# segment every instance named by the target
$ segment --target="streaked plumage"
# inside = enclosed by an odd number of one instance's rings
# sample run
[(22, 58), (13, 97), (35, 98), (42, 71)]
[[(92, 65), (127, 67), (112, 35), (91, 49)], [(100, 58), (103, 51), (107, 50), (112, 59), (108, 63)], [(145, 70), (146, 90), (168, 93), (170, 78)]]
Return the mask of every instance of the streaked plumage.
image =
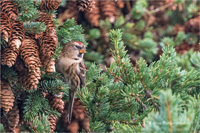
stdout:
[(69, 84), (69, 100), (68, 111), (68, 115), (67, 115), (69, 123), (71, 122), (72, 112), (74, 100), (74, 96), (75, 96), (78, 89), (84, 86), (85, 86), (85, 69), (83, 59), (83, 55), (86, 51), (85, 52), (85, 47), (81, 42), (77, 42), (73, 41), (66, 44), (62, 50), (62, 51), (59, 58), (56, 62), (56, 71), (62, 73), (64, 77), (64, 81), (68, 84)]

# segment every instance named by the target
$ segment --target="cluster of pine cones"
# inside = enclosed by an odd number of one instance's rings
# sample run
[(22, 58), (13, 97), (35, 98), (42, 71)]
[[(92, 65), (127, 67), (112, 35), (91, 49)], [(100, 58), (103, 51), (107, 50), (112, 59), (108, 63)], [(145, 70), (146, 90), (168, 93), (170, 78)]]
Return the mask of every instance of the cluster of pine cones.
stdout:
[[(34, 22), (44, 22), (46, 26), (46, 30), (39, 34), (29, 34), (25, 33), (23, 22), (17, 20), (18, 13), (18, 9), (12, 0), (2, 0), (1, 3), (1, 28), (0, 26), (2, 39), (6, 42), (8, 46), (2, 49), (1, 60), (1, 65), (6, 65), (10, 67), (14, 66), (19, 73), (19, 80), (24, 87), (28, 90), (37, 89), (37, 85), (41, 77), (40, 67), (43, 65), (47, 72), (55, 72), (54, 60), (52, 58), (56, 50), (56, 46), (58, 41), (56, 34), (55, 26), (54, 22), (49, 14), (43, 12), (40, 10), (46, 9), (50, 10), (58, 8), (61, 1), (41, 1), (39, 13), (39, 17)], [(48, 6), (50, 8), (47, 8), (47, 4)]]
[(90, 0), (73, 0), (71, 1), (67, 1), (67, 8), (61, 15), (60, 13), (58, 17), (58, 21), (61, 25), (66, 19), (74, 18), (76, 20), (78, 19), (80, 11), (84, 11), (85, 16), (92, 26), (97, 27), (99, 26), (99, 23), (100, 19), (107, 19), (110, 21), (108, 22), (114, 23), (117, 18), (120, 14), (120, 10), (118, 9), (122, 9), (124, 6), (124, 1), (120, 0), (115, 1), (117, 2), (110, 0), (106, 1)]
[[(23, 105), (17, 105), (19, 104), (12, 91), (11, 86), (8, 82), (2, 81), (0, 79), (1, 90), (0, 94), (1, 102), (0, 101), (1, 107), (1, 122), (4, 126), (5, 131), (8, 132), (19, 132), (19, 124), (25, 124), (29, 127), (30, 127), (37, 132), (36, 127), (33, 127), (33, 123), (32, 122), (26, 123), (24, 123), (23, 116)], [(73, 111), (73, 115), (72, 120), (70, 124), (68, 122), (67, 115), (67, 111), (68, 103), (64, 103), (63, 99), (62, 101), (63, 94), (62, 92), (61, 95), (45, 94), (43, 94), (44, 98), (45, 98), (49, 101), (49, 105), (55, 110), (62, 114), (61, 118), (64, 123), (63, 127), (65, 127), (67, 131), (73, 132), (75, 133), (79, 131), (79, 130), (90, 131), (89, 125), (90, 127), (89, 119), (86, 114), (86, 108), (84, 108), (82, 103), (81, 103), (80, 99), (75, 99)], [(50, 130), (52, 133), (56, 129), (56, 125), (59, 119), (54, 116), (55, 115), (49, 115), (48, 119), (50, 126)]]
[[(43, 66), (46, 72), (55, 72), (55, 63), (52, 57), (55, 53), (58, 40), (56, 33), (54, 21), (51, 19), (55, 16), (50, 16), (49, 14), (42, 11), (43, 10), (53, 10), (57, 9), (61, 2), (61, 0), (41, 0), (38, 9), (39, 17), (33, 22), (42, 22), (46, 25), (46, 30), (40, 33), (32, 34), (26, 32), (22, 21), (17, 20), (17, 18), (20, 14), (18, 12), (18, 8), (15, 4), (13, 0), (3, 0), (0, 2), (1, 6), (1, 24), (0, 28), (2, 41), (1, 47), (1, 65), (11, 67), (18, 72), (18, 82), (27, 90), (32, 90), (37, 89), (38, 84), (41, 77), (41, 72), (40, 67)], [(32, 129), (36, 129), (31, 122), (27, 123), (24, 123), (23, 118), (23, 105), (19, 105), (19, 98), (15, 97), (13, 90), (14, 90), (13, 85), (3, 79), (0, 82), (1, 90), (0, 94), (1, 114), (1, 122), (4, 126), (5, 132), (19, 132), (19, 123), (29, 125)], [(75, 104), (73, 112), (73, 121), (71, 124), (65, 123), (67, 131), (77, 131), (81, 128), (85, 130), (85, 131), (89, 131), (89, 120), (85, 115), (86, 110), (83, 106), (79, 99), (75, 100)], [(66, 106), (62, 99), (62, 95), (59, 96), (51, 94), (44, 94), (44, 98), (48, 100), (51, 107), (56, 110), (63, 115), (62, 119), (66, 122), (66, 116), (64, 116), (67, 112)], [(52, 115), (47, 118), (50, 124), (51, 132), (53, 132), (56, 128), (57, 118)], [(76, 126), (77, 130), (74, 130), (74, 126), (73, 126), (75, 122), (81, 123), (80, 127)], [(87, 10), (80, 1), (79, 9), (82, 10)], [(92, 5), (88, 5), (87, 11), (88, 10), (92, 9)], [(2, 45), (3, 43), (6, 45)]]

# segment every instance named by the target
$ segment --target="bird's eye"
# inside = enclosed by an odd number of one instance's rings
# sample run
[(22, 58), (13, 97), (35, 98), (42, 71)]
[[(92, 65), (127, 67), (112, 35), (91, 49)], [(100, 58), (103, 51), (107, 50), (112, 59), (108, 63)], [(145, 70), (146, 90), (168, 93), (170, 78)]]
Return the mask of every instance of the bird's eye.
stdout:
[(75, 48), (79, 49), (80, 47), (76, 45), (75, 44)]

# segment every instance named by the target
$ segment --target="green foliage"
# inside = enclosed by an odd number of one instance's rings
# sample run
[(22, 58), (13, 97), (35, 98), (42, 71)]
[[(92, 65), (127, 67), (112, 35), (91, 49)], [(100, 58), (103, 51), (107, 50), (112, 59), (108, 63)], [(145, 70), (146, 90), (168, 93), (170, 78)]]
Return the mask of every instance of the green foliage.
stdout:
[(132, 12), (131, 12), (134, 19), (135, 19), (139, 20), (145, 12), (147, 5), (147, 4), (146, 0), (138, 0), (140, 1), (136, 1), (136, 4), (135, 2), (133, 9), (132, 7)]
[(51, 74), (46, 73), (41, 75), (43, 76), (42, 77), (40, 83), (38, 85), (40, 89), (44, 92), (48, 91), (46, 92), (54, 94), (60, 94), (58, 93), (62, 92), (66, 91), (67, 87), (67, 86), (62, 80), (62, 75), (58, 73), (49, 73)]
[(89, 36), (94, 39), (98, 39), (100, 36), (100, 30), (96, 28), (89, 30)]
[(82, 26), (75, 24), (77, 23), (73, 20), (75, 19), (69, 19), (66, 21), (65, 22), (61, 27), (60, 26), (57, 32), (57, 34), (59, 41), (62, 45), (68, 42), (73, 41), (79, 41), (85, 44), (86, 46), (87, 44), (84, 37), (83, 30)]
[(19, 20), (24, 22), (27, 21), (33, 21), (37, 18), (38, 18), (39, 15), (36, 5), (34, 5), (34, 0), (14, 0), (15, 3), (18, 7), (20, 16), (19, 14), (18, 19)]
[(43, 96), (41, 91), (40, 93), (36, 91), (35, 92), (29, 93), (29, 94), (25, 100), (24, 107), (24, 112), (23, 110), (24, 116), (24, 120), (28, 122), (30, 122), (34, 120), (37, 116), (41, 117), (43, 114), (43, 113), (47, 116), (51, 115), (52, 114), (56, 116), (60, 115), (59, 114), (56, 110), (55, 112), (53, 109), (52, 110), (47, 100)]
[(42, 23), (40, 22), (32, 22), (28, 21), (30, 22), (25, 22), (23, 23), (24, 25), (25, 32), (32, 34), (36, 34), (46, 30), (46, 27), (43, 21)]
[(200, 52), (196, 52), (192, 54), (190, 60), (193, 66), (194, 65), (197, 69), (198, 70), (200, 71)]
[(198, 108), (199, 104), (197, 100), (191, 97), (191, 101), (190, 99), (189, 103), (185, 104), (184, 103), (179, 96), (172, 95), (172, 93), (170, 89), (165, 90), (167, 91), (161, 91), (159, 103), (160, 103), (160, 112), (151, 112), (145, 120), (145, 128), (142, 129), (143, 132), (164, 132), (162, 133), (169, 132), (189, 132), (192, 126), (193, 122), (195, 118), (195, 115), (200, 109)]
[(185, 39), (188, 44), (194, 44), (198, 43), (198, 36), (197, 35), (192, 33), (188, 33), (187, 35), (186, 33), (186, 39)]
[(0, 124), (0, 132), (2, 133), (6, 133), (4, 129), (3, 124)]
[(111, 132), (115, 133), (119, 133), (119, 132), (123, 133), (128, 132), (133, 132), (131, 133), (136, 132), (141, 132), (139, 131), (138, 130), (134, 128), (134, 126), (126, 124), (124, 124), (117, 122), (118, 123), (114, 123), (113, 128), (115, 129)]
[(7, 47), (8, 45), (8, 41), (7, 43), (4, 39), (0, 38), (0, 47), (1, 45), (0, 49), (3, 49)]
[(18, 76), (14, 69), (10, 67), (6, 66), (1, 66), (1, 79), (6, 81), (11, 84), (13, 84), (17, 82), (18, 78)]
[(174, 41), (175, 41), (175, 44), (178, 45), (182, 44), (183, 40), (187, 37), (186, 36), (184, 32), (178, 32), (178, 33)]
[(49, 121), (46, 119), (49, 118), (45, 115), (43, 114), (40, 116), (36, 116), (33, 121), (32, 124), (33, 127), (36, 127), (36, 131), (35, 129), (31, 129), (33, 133), (34, 132), (39, 132), (37, 131), (44, 132), (50, 132), (50, 128)]
[[(90, 118), (91, 125), (90, 127), (92, 131), (105, 132), (109, 131), (118, 132), (138, 132), (142, 130), (143, 119), (147, 117), (150, 112), (157, 111), (165, 105), (164, 103), (168, 97), (162, 97), (168, 94), (163, 94), (159, 97), (160, 92), (168, 90), (171, 88), (169, 93), (173, 92), (174, 96), (170, 96), (169, 99), (172, 100), (170, 107), (173, 106), (177, 105), (177, 108), (173, 107), (174, 114), (173, 118), (177, 118), (182, 113), (181, 117), (184, 118), (185, 123), (189, 121), (188, 117), (194, 118), (195, 113), (193, 109), (186, 110), (191, 103), (195, 103), (195, 98), (191, 97), (197, 93), (200, 82), (200, 72), (193, 68), (187, 71), (181, 69), (178, 65), (178, 57), (173, 46), (173, 42), (171, 38), (165, 38), (163, 41), (163, 53), (159, 60), (148, 65), (145, 60), (141, 58), (137, 61), (136, 68), (133, 68), (122, 41), (122, 32), (119, 30), (111, 30), (110, 33), (111, 44), (115, 47), (112, 51), (115, 62), (111, 64), (109, 69), (104, 72), (97, 66), (93, 64), (89, 68), (86, 74), (86, 83), (87, 87), (82, 88), (78, 96), (86, 107)], [(146, 39), (151, 39), (152, 35), (148, 32), (145, 36)], [(155, 124), (151, 127), (145, 127), (145, 131), (151, 130)], [(184, 128), (186, 129), (191, 127), (192, 121)], [(174, 126), (180, 131), (179, 125)], [(188, 88), (196, 88), (195, 91), (190, 89)], [(158, 116), (160, 121), (162, 117)], [(196, 125), (195, 130), (199, 127)], [(192, 104), (194, 108), (196, 104)], [(162, 112), (161, 115), (165, 118)], [(161, 129), (165, 127), (158, 127)], [(165, 46), (166, 43), (169, 46)], [(177, 122), (181, 122), (181, 118), (180, 120)], [(163, 131), (169, 131), (169, 129)], [(185, 110), (185, 112), (180, 112)]]
[(84, 58), (88, 61), (85, 61), (86, 66), (90, 66), (92, 61), (93, 62), (94, 62), (98, 64), (102, 64), (103, 62), (103, 58), (105, 57), (97, 52), (91, 51), (92, 52), (88, 51), (87, 52), (84, 56)]

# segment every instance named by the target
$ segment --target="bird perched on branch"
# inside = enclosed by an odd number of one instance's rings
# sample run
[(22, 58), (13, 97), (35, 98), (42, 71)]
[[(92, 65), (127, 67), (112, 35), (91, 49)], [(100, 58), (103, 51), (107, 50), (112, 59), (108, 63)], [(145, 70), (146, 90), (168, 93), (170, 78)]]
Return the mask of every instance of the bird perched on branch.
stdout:
[(70, 41), (72, 42), (68, 42), (63, 48), (58, 60), (56, 60), (56, 71), (62, 73), (64, 77), (64, 81), (68, 84), (69, 84), (69, 96), (68, 113), (67, 118), (69, 123), (71, 122), (72, 112), (74, 102), (74, 98), (78, 89), (84, 86), (85, 86), (85, 67), (84, 63), (83, 58), (84, 53), (86, 53), (86, 49), (84, 44), (78, 41)]

